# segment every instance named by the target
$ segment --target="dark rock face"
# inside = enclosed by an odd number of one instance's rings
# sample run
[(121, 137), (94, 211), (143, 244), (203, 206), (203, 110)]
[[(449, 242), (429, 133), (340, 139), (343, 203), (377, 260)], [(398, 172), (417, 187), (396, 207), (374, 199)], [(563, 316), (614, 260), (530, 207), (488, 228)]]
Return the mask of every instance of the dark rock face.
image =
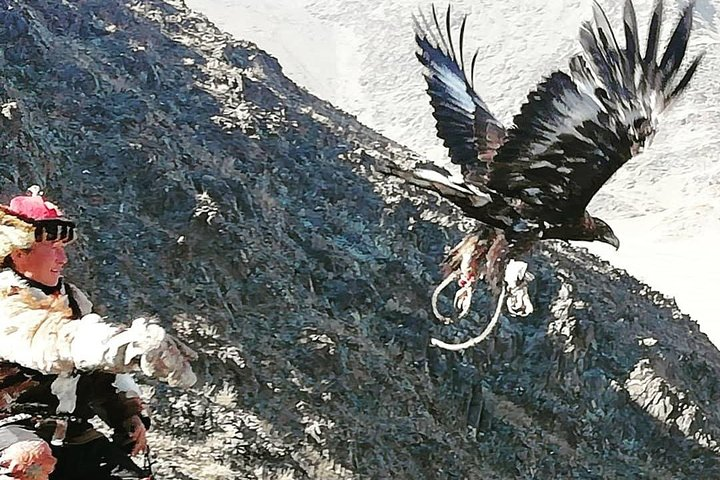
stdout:
[(448, 206), (372, 173), (374, 157), (413, 160), (411, 154), (286, 80), (277, 61), (250, 43), (231, 40), (178, 1), (56, 1), (0, 0), (0, 190), (4, 200), (35, 182), (81, 223), (84, 236), (73, 252), (70, 277), (91, 292), (100, 312), (123, 322), (140, 315), (157, 315), (202, 354), (196, 368), (202, 382), (186, 393), (151, 382), (158, 478), (196, 479), (263, 478), (455, 478), (668, 478), (720, 478), (717, 440), (720, 436), (720, 354), (672, 302), (585, 252), (554, 244), (533, 256), (535, 314), (525, 319), (505, 318), (496, 334), (478, 348), (459, 354), (428, 348), (430, 336), (463, 339), (481, 330), (493, 299), (477, 297), (472, 316), (451, 327), (436, 325), (429, 316), (429, 293), (438, 279), (443, 247), (459, 239), (458, 222)]

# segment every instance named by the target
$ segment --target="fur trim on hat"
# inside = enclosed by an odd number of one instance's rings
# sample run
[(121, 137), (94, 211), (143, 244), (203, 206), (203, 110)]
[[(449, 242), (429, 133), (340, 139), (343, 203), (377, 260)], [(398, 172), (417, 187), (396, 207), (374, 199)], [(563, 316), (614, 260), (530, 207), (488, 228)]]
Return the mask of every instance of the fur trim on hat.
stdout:
[(0, 207), (0, 261), (16, 250), (30, 248), (36, 240), (36, 236), (35, 232), (36, 228), (34, 224), (24, 220)]

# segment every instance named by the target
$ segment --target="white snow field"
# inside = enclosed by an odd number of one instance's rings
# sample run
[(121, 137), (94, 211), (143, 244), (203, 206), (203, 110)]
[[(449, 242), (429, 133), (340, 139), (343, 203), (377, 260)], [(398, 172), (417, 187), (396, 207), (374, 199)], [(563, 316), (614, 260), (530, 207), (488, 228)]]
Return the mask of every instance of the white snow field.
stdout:
[[(720, 0), (697, 0), (689, 55), (705, 50), (707, 55), (683, 98), (661, 118), (660, 129), (649, 149), (623, 167), (592, 201), (589, 211), (609, 222), (622, 242), (619, 252), (603, 244), (585, 244), (590, 250), (676, 300), (683, 311), (694, 317), (715, 344), (720, 346), (720, 326), (715, 301), (720, 274), (720, 112)], [(207, 15), (218, 27), (241, 39), (251, 40), (280, 60), (286, 75), (312, 93), (357, 116), (360, 121), (438, 163), (447, 163), (446, 152), (437, 138), (419, 64), (416, 60), (411, 15), (421, 9), (428, 14), (431, 1), (409, 0), (186, 0), (190, 7)], [(466, 36), (466, 58), (479, 47), (474, 87), (507, 127), (531, 88), (544, 76), (559, 68), (566, 69), (568, 57), (579, 50), (577, 35), (581, 22), (591, 19), (591, 0), (454, 0), (454, 24), (458, 29), (462, 14), (469, 14)], [(624, 0), (600, 0), (623, 45), (621, 17)], [(686, 0), (665, 0), (665, 41)], [(654, 0), (634, 0), (643, 43)], [(438, 11), (443, 14), (447, 3), (438, 3)]]

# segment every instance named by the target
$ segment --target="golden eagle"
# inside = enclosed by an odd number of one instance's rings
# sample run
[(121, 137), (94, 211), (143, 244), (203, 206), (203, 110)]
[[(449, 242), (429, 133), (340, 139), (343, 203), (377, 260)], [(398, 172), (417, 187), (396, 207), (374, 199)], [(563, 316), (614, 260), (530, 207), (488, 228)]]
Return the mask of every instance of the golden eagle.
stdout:
[(657, 117), (684, 91), (698, 66), (703, 54), (695, 58), (682, 76), (678, 77), (692, 27), (693, 2), (685, 7), (662, 56), (657, 60), (663, 9), (662, 0), (657, 1), (651, 18), (646, 48), (641, 52), (635, 11), (631, 0), (625, 2), (623, 22), (625, 45), (621, 48), (602, 8), (594, 2), (592, 22), (584, 22), (580, 29), (581, 52), (569, 60), (569, 74), (559, 70), (544, 79), (530, 92), (510, 128), (504, 128), (472, 87), (477, 54), (471, 59), (469, 79), (463, 55), (463, 40), (467, 16), (461, 22), (458, 51), (452, 39), (450, 6), (445, 17), (446, 38), (433, 5), (431, 25), (422, 14), (415, 19), (419, 61), (423, 65), (438, 136), (443, 140), (453, 163), (459, 165), (463, 177), (456, 177), (446, 170), (435, 166), (406, 171), (391, 163), (380, 165), (379, 170), (436, 192), (462, 209), (463, 213), (481, 222), (483, 226), (460, 242), (444, 260), (445, 279), (432, 296), (434, 312), (441, 318), (436, 306), (438, 292), (457, 279), (459, 286), (454, 305), (462, 317), (468, 311), (474, 283), (483, 278), (495, 292), (502, 288), (503, 276), (509, 259), (525, 253), (539, 239), (601, 241), (618, 248), (620, 243), (608, 223), (587, 213), (587, 204), (608, 179), (649, 141), (656, 131)]

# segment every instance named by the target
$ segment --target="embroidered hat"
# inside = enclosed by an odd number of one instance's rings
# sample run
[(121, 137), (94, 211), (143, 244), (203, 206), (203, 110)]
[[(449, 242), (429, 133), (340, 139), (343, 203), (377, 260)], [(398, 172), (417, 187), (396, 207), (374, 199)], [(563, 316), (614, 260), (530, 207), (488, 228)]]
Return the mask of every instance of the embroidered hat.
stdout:
[(70, 243), (75, 239), (75, 223), (65, 218), (58, 207), (43, 198), (39, 187), (35, 185), (29, 188), (26, 195), (14, 197), (7, 206), (0, 204), (0, 261), (15, 250), (30, 248), (34, 242), (49, 241), (55, 241)]

